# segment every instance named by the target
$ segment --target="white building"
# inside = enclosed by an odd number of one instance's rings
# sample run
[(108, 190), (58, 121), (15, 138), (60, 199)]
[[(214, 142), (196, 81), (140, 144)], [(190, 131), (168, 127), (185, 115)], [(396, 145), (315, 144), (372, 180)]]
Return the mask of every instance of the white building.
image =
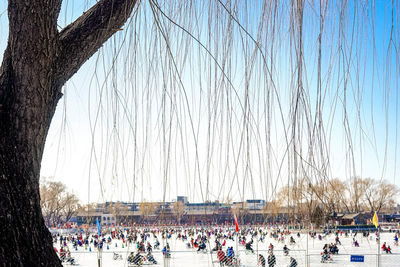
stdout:
[(115, 215), (111, 214), (102, 214), (101, 217), (101, 225), (111, 225), (116, 224), (116, 219)]

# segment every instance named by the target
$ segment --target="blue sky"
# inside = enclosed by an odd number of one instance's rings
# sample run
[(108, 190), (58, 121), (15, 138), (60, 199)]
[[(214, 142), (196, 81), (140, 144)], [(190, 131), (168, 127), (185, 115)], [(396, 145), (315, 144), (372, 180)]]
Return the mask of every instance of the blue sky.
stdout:
[[(205, 50), (179, 29), (161, 17), (160, 22), (170, 34), (166, 37), (161, 35), (156, 27), (148, 5), (145, 0), (136, 18), (103, 47), (101, 51), (88, 61), (64, 88), (65, 97), (59, 103), (47, 140), (42, 167), (42, 176), (62, 181), (84, 201), (163, 199), (173, 199), (177, 195), (186, 195), (193, 201), (220, 199), (271, 198), (274, 194), (274, 188), (278, 188), (294, 177), (292, 163), (293, 151), (287, 149), (288, 141), (284, 134), (292, 134), (293, 99), (297, 84), (295, 37), (290, 31), (290, 5), (281, 1), (274, 35), (272, 35), (272, 16), (264, 18), (263, 28), (258, 36), (262, 4), (258, 1), (241, 2), (235, 9), (239, 21), (260, 44), (272, 77), (265, 70), (262, 57), (251, 38), (232, 21), (218, 2), (195, 5), (190, 22), (174, 11), (189, 7), (162, 6), (166, 13), (196, 36), (218, 61), (218, 66)], [(388, 50), (392, 21), (391, 1), (376, 1), (374, 6), (349, 6), (340, 24), (338, 7), (342, 1), (333, 1), (328, 5), (322, 40), (321, 74), (322, 116), (326, 140), (326, 154), (316, 162), (314, 167), (303, 166), (313, 179), (318, 179), (314, 171), (329, 160), (328, 177), (346, 179), (355, 175), (387, 180), (399, 185), (397, 131), (399, 110), (398, 79), (399, 19), (395, 10), (392, 47)], [(302, 38), (304, 51), (303, 69), (304, 103), (301, 107), (301, 122), (295, 130), (303, 136), (298, 142), (303, 158), (311, 157), (307, 150), (310, 145), (318, 150), (314, 140), (308, 136), (306, 114), (310, 114), (311, 126), (316, 115), (319, 18), (319, 1), (308, 1), (305, 6)], [(60, 28), (72, 21), (89, 6), (88, 1), (65, 1), (59, 21)], [(0, 5), (0, 35), (7, 36), (7, 20), (4, 1)], [(168, 39), (175, 62), (168, 57), (164, 38)], [(350, 129), (353, 154), (349, 149), (349, 142), (345, 129)], [(344, 124), (344, 101), (345, 97), (348, 121)], [(1, 38), (0, 49), (4, 50), (7, 38)], [(226, 35), (228, 29), (232, 30), (230, 40)], [(216, 24), (217, 15), (224, 19)], [(173, 63), (179, 67), (177, 73)], [(120, 56), (113, 61), (117, 52)]]

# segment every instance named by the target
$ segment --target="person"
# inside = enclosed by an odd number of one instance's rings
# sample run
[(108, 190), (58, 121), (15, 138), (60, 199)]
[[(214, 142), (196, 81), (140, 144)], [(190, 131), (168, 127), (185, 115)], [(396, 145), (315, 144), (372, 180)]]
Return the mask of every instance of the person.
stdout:
[(326, 244), (323, 249), (323, 252), (321, 254), (321, 262), (325, 262), (329, 260), (330, 259), (330, 255), (328, 251), (328, 247), (327, 244)]
[(205, 251), (206, 249), (206, 245), (203, 241), (198, 247), (197, 251), (199, 252), (200, 251)]
[(286, 247), (286, 243), (283, 248), (284, 254), (287, 256), (289, 254), (289, 250), (287, 246)]
[(133, 257), (132, 263), (136, 265), (141, 265), (142, 263), (142, 254), (141, 256), (138, 250), (137, 254)]
[(273, 252), (274, 247), (272, 243), (270, 243), (268, 250), (269, 252)]
[(290, 261), (289, 267), (297, 267), (297, 265), (298, 265), (296, 260), (294, 260), (296, 259), (292, 257), (291, 256)]
[(276, 264), (276, 258), (272, 251), (271, 251), (268, 257), (268, 266), (270, 267), (274, 267)]
[(235, 253), (234, 252), (233, 247), (228, 247), (226, 255), (227, 255), (227, 261), (228, 263), (232, 263), (233, 262), (233, 258)]
[(122, 260), (122, 255), (115, 252), (113, 252), (113, 260)]
[(295, 244), (296, 243), (292, 235), (290, 238), (290, 244)]
[(259, 254), (259, 257), (258, 262), (259, 266), (265, 267), (265, 263), (266, 263), (265, 257), (261, 254)]
[(223, 252), (221, 247), (220, 247), (217, 253), (217, 257), (221, 266), (227, 262), (227, 261), (224, 251)]
[(387, 247), (386, 246), (386, 242), (384, 242), (381, 248), (382, 248), (382, 250), (386, 252)]
[(252, 247), (253, 240), (250, 241), (245, 244), (245, 246), (246, 250), (252, 252), (250, 253), (254, 253), (254, 251)]
[(70, 265), (75, 265), (75, 259), (71, 256), (71, 252), (69, 250), (66, 255), (65, 261), (68, 263), (72, 264)]
[(129, 263), (133, 263), (134, 257), (134, 252), (130, 252), (129, 256), (128, 256), (127, 260)]
[(330, 247), (329, 246), (329, 251), (333, 254), (337, 254), (339, 253), (339, 249), (338, 249), (337, 245), (332, 243)]
[(322, 254), (321, 252), (321, 262), (324, 263), (328, 261), (329, 259), (329, 254), (327, 254), (323, 252)]
[(146, 257), (149, 262), (153, 264), (157, 264), (157, 262), (151, 253), (151, 251), (148, 252)]
[(211, 250), (214, 252), (215, 251), (219, 251), (219, 249), (221, 246), (221, 245), (217, 239), (215, 241), (215, 247)]
[(354, 244), (355, 247), (359, 247), (359, 244), (357, 240), (356, 241), (355, 239)]
[(391, 249), (391, 248), (389, 245), (386, 250), (386, 253), (388, 253), (392, 254)]
[(66, 257), (66, 252), (62, 246), (60, 249), (59, 255), (60, 257), (61, 262), (62, 261), (64, 261)]
[(147, 252), (152, 252), (152, 247), (149, 241), (147, 244)]
[(145, 252), (145, 247), (143, 242), (140, 242), (138, 246), (138, 250), (141, 252)]
[(155, 249), (159, 249), (160, 243), (158, 239), (156, 238), (155, 244), (154, 247)]
[(163, 254), (165, 258), (169, 258), (170, 256), (170, 252), (169, 247), (167, 242), (167, 246), (164, 246), (163, 250), (162, 248), (162, 254)]

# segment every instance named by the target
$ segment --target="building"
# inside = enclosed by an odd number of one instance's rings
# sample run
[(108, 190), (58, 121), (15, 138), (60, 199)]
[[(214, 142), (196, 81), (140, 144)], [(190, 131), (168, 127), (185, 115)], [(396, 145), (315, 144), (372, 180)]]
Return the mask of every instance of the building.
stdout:
[(267, 204), (265, 200), (257, 199), (251, 199), (240, 202), (233, 202), (232, 204), (222, 203), (218, 201), (207, 201), (203, 203), (189, 203), (187, 196), (178, 196), (176, 202), (184, 203), (183, 210), (178, 212), (173, 208), (175, 202), (144, 202), (140, 203), (116, 202), (106, 202), (98, 205), (91, 210), (79, 212), (73, 219), (78, 225), (85, 224), (95, 224), (97, 219), (104, 225), (116, 225), (147, 224), (159, 224), (174, 225), (178, 223), (198, 225), (205, 224), (233, 224), (233, 214), (237, 214), (240, 224), (262, 224), (270, 222), (284, 221), (288, 218), (287, 209), (282, 208), (270, 211), (265, 208)]
[(177, 196), (177, 201), (179, 201), (185, 204), (188, 203), (189, 203), (188, 200), (187, 196)]
[(116, 219), (116, 215), (114, 214), (102, 214), (101, 217), (101, 225), (105, 225), (109, 226), (111, 225), (115, 225), (117, 221)]
[(245, 204), (245, 208), (249, 210), (262, 210), (265, 206), (266, 202), (265, 200), (257, 199), (253, 199), (251, 200), (246, 200), (244, 204)]

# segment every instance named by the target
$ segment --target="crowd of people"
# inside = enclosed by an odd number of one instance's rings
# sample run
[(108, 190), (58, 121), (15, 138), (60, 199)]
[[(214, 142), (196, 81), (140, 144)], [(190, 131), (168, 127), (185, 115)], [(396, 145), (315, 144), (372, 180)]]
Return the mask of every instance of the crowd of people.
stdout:
[[(295, 252), (291, 252), (302, 237), (300, 232), (293, 233), (286, 229), (274, 228), (260, 228), (246, 227), (237, 233), (233, 228), (222, 227), (186, 228), (175, 227), (155, 228), (116, 228), (116, 227), (105, 229), (100, 234), (93, 231), (78, 231), (72, 234), (63, 235), (59, 233), (54, 233), (53, 239), (57, 253), (62, 261), (72, 264), (77, 263), (71, 255), (71, 250), (85, 249), (91, 251), (108, 250), (112, 247), (117, 250), (118, 246), (122, 249), (126, 249), (129, 253), (126, 259), (131, 266), (140, 266), (144, 264), (157, 264), (157, 260), (152, 251), (157, 250), (166, 259), (172, 258), (173, 252), (169, 246), (170, 241), (182, 242), (186, 248), (198, 253), (210, 253), (215, 254), (215, 260), (222, 266), (239, 266), (241, 257), (236, 250), (244, 251), (246, 255), (257, 254), (256, 259), (259, 266), (282, 266), (282, 261), (289, 262), (289, 267), (294, 267), (298, 265)], [(342, 236), (349, 237), (349, 232), (334, 231), (319, 233), (313, 231), (308, 233), (309, 238), (322, 240), (328, 236), (334, 235), (334, 242), (327, 243), (322, 247), (321, 262), (333, 261), (334, 255), (338, 254)], [(278, 247), (278, 252), (274, 251), (274, 246), (271, 241), (267, 247), (267, 255), (260, 246), (265, 248), (265, 242), (268, 238)], [(387, 253), (391, 253), (391, 247), (384, 242), (381, 249)], [(352, 243), (354, 247), (358, 247), (357, 234), (354, 234)], [(114, 252), (114, 260), (122, 259), (122, 255)], [(398, 232), (394, 237), (394, 244), (398, 244)], [(370, 233), (363, 233), (363, 237), (368, 237)], [(257, 240), (257, 252), (256, 254), (254, 246)], [(160, 239), (163, 245), (161, 249)], [(275, 254), (279, 252), (279, 258)], [(281, 255), (288, 258), (282, 258)]]

